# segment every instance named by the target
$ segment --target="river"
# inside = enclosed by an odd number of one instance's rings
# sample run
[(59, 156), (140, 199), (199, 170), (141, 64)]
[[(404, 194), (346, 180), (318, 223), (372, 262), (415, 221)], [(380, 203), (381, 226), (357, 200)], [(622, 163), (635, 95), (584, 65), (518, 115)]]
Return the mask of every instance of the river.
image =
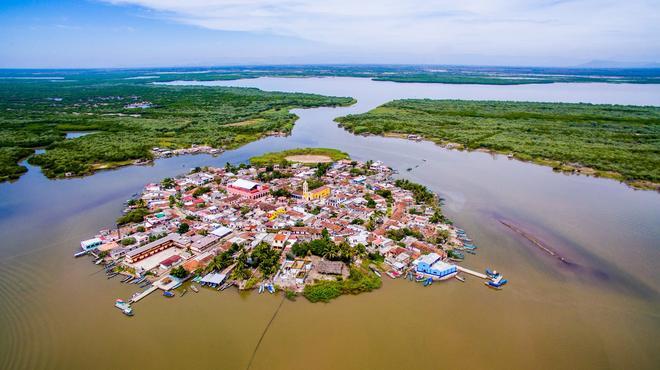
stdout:
[[(660, 270), (656, 268), (660, 255), (660, 197), (655, 192), (634, 190), (613, 180), (554, 173), (552, 169), (484, 153), (447, 150), (430, 143), (388, 138), (355, 136), (335, 126), (334, 117), (363, 112), (395, 98), (444, 98), (580, 102), (660, 105), (660, 85), (561, 84), (508, 86), (405, 84), (351, 78), (259, 79), (202, 83), (209, 85), (258, 87), (265, 90), (306, 92), (355, 97), (358, 103), (350, 107), (293, 110), (300, 117), (289, 137), (269, 137), (216, 157), (200, 155), (157, 160), (154, 165), (103, 171), (89, 177), (52, 181), (28, 164), (29, 172), (16, 182), (0, 184), (0, 348), (0, 369), (228, 368), (245, 369), (253, 356), (252, 369), (466, 368), (475, 369), (655, 369), (660, 362)], [(445, 199), (445, 213), (470, 234), (480, 248), (478, 256), (468, 256), (463, 265), (479, 270), (490, 266), (503, 272), (510, 282), (503, 291), (491, 291), (475, 278), (463, 283), (452, 281), (426, 288), (401, 280), (385, 279), (382, 289), (372, 293), (340, 298), (328, 304), (311, 304), (302, 299), (285, 301), (255, 354), (253, 350), (281, 300), (279, 296), (206, 291), (167, 301), (157, 294), (135, 304), (136, 317), (126, 318), (111, 305), (116, 297), (128, 298), (136, 289), (108, 279), (88, 260), (71, 258), (78, 242), (111, 225), (122, 209), (122, 203), (146, 183), (187, 171), (191, 167), (244, 161), (255, 154), (302, 146), (334, 147), (348, 152), (353, 158), (381, 160), (400, 171), (402, 176), (426, 185)], [(500, 223), (500, 219), (515, 225), (570, 260), (568, 265), (548, 255), (526, 239)]]

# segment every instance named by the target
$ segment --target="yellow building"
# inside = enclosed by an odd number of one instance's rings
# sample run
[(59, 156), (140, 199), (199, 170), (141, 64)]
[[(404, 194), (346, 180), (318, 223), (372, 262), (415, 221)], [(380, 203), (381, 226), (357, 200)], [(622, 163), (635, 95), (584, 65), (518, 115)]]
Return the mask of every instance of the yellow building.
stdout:
[(308, 184), (306, 180), (303, 184), (303, 199), (307, 201), (321, 199), (326, 198), (330, 196), (331, 192), (330, 188), (326, 186), (322, 186), (318, 188), (314, 189), (310, 191), (308, 188)]

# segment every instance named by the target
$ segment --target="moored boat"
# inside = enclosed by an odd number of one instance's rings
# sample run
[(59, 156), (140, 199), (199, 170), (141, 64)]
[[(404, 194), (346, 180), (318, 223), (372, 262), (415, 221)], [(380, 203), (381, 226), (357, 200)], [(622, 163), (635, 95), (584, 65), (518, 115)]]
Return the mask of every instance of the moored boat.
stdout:
[(163, 297), (164, 296), (168, 298), (174, 297), (176, 295), (172, 292), (168, 291), (164, 291), (163, 293)]
[(195, 285), (191, 285), (190, 287), (193, 292), (198, 293), (199, 291), (199, 290)]
[(465, 282), (465, 278), (459, 275), (455, 275), (454, 277), (458, 280), (462, 282)]

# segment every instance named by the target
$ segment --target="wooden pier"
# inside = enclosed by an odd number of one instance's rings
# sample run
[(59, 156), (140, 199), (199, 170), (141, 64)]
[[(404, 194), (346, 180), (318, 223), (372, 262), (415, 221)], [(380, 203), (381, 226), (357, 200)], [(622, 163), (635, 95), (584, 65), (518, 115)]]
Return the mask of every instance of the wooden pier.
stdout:
[(130, 303), (134, 303), (139, 301), (140, 300), (153, 292), (158, 289), (156, 286), (152, 286), (146, 290), (133, 298), (131, 298)]
[(488, 276), (485, 274), (474, 271), (461, 266), (456, 265), (457, 270), (483, 279), (488, 279)]

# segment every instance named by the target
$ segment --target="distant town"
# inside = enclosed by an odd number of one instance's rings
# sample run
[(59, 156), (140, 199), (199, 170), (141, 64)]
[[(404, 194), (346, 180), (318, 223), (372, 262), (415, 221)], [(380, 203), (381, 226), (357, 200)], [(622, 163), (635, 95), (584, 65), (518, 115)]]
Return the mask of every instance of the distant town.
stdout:
[(93, 254), (96, 265), (103, 265), (108, 278), (121, 277), (123, 283), (132, 283), (143, 288), (127, 301), (118, 298), (116, 306), (129, 316), (133, 314), (131, 305), (158, 289), (167, 297), (200, 291), (197, 285), (219, 290), (234, 286), (242, 290), (256, 289), (260, 293), (282, 291), (291, 300), (300, 294), (313, 302), (328, 301), (342, 294), (354, 294), (380, 288), (382, 273), (394, 279), (401, 277), (430, 286), (433, 282), (454, 278), (464, 282), (461, 272), (484, 279), (489, 287), (500, 289), (506, 282), (499, 273), (488, 270), (483, 274), (458, 266), (467, 253), (475, 254), (477, 248), (462, 230), (453, 226), (442, 213), (438, 197), (423, 186), (403, 179), (393, 180), (394, 171), (379, 161), (360, 162), (348, 159), (334, 161), (323, 155), (288, 156), (278, 163), (258, 166), (228, 164), (223, 168), (196, 168), (186, 175), (146, 185), (142, 193), (129, 200), (116, 228), (101, 230), (95, 237), (81, 242), (82, 250), (75, 255)]

